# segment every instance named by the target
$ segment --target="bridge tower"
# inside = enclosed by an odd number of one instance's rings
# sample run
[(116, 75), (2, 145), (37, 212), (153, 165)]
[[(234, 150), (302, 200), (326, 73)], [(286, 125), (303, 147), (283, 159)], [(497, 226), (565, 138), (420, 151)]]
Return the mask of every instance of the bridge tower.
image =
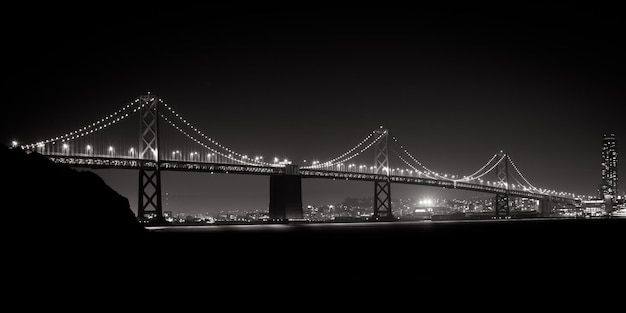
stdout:
[(374, 196), (373, 219), (376, 220), (394, 220), (391, 207), (390, 174), (388, 147), (388, 130), (381, 128), (376, 131), (379, 136), (383, 136), (378, 140), (374, 146), (375, 158), (375, 174), (384, 174), (385, 178), (382, 180), (374, 180)]
[(138, 157), (142, 160), (139, 173), (138, 219), (143, 222), (149, 221), (159, 223), (164, 221), (162, 210), (161, 197), (161, 184), (159, 146), (159, 138), (158, 134), (159, 126), (159, 113), (158, 96), (153, 94), (148, 93), (147, 95), (143, 95), (139, 98), (142, 106), (140, 110), (140, 129), (139, 152)]
[(496, 181), (498, 185), (502, 186), (506, 189), (506, 193), (497, 193), (495, 201), (495, 217), (508, 216), (510, 212), (509, 186), (508, 180), (509, 176), (508, 171), (508, 158), (506, 154), (502, 151), (500, 151), (499, 157), (503, 160), (497, 164), (496, 169)]

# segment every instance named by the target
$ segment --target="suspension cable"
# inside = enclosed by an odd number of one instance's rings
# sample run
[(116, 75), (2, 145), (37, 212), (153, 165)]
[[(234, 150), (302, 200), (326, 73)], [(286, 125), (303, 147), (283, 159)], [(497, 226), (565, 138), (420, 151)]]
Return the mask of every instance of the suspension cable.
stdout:
[(410, 167), (418, 173), (419, 174), (417, 175), (422, 174), (428, 178), (436, 180), (437, 178), (430, 176), (424, 172), (421, 171), (416, 168), (407, 161), (399, 154), (394, 150), (396, 149), (392, 149), (392, 152), (401, 160), (408, 166)]
[(509, 161), (513, 166), (515, 170), (526, 183), (533, 189), (539, 192), (539, 193), (546, 194), (545, 192), (531, 184), (524, 176), (512, 160), (507, 154), (507, 156)]
[(507, 155), (503, 155), (490, 169), (486, 171), (482, 174), (478, 176), (474, 177), (474, 179), (479, 179), (485, 175), (490, 172), (499, 164), (503, 161), (506, 156)]
[(470, 178), (468, 179), (466, 180), (471, 180), (475, 179), (473, 177), (487, 167), (497, 156), (497, 154), (494, 154), (490, 160), (478, 170), (472, 174), (466, 177)]
[[(172, 126), (193, 141), (212, 152), (225, 158), (242, 164), (249, 165), (258, 166), (258, 164), (248, 162), (235, 158), (234, 159), (231, 155), (227, 155), (217, 150), (212, 148), (186, 132), (173, 122), (162, 114), (159, 115)], [(272, 164), (269, 166), (280, 167), (284, 167), (280, 165)]]
[(339, 163), (342, 163), (351, 159), (357, 156), (361, 153), (370, 148), (374, 143), (378, 142), (387, 131), (382, 132), (382, 133), (364, 148), (350, 156), (346, 157), (349, 154), (353, 152), (360, 147), (370, 139), (377, 131), (373, 131), (358, 144), (342, 154), (330, 160), (325, 162), (307, 166), (302, 168), (321, 168), (330, 167), (335, 165)]
[[(173, 114), (179, 119), (182, 123), (190, 128), (203, 138), (209, 141), (214, 145), (230, 153), (242, 158), (246, 157), (244, 155), (233, 150), (221, 144), (215, 140), (210, 137), (206, 135), (178, 113), (174, 110), (165, 102), (161, 99), (158, 100)], [(256, 160), (251, 159), (252, 162), (269, 166), (274, 166), (275, 164), (262, 161)]]
[[(110, 126), (124, 119), (139, 110), (143, 105), (133, 109), (134, 110), (130, 113), (121, 114), (125, 111), (128, 110), (136, 105), (139, 99), (135, 99), (135, 100), (111, 114), (75, 130), (64, 134), (64, 135), (52, 137), (46, 140), (42, 140), (31, 144), (21, 146), (22, 149), (31, 149), (35, 147), (40, 147), (45, 144), (58, 141), (73, 140), (98, 131)], [(121, 117), (114, 119), (118, 114)], [(104, 123), (110, 119), (112, 120), (107, 123)]]

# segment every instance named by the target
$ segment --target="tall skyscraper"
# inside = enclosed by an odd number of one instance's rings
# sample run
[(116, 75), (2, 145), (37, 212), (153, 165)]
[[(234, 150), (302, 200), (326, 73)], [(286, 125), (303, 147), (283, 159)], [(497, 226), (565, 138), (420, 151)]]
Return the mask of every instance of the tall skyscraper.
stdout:
[(613, 203), (615, 203), (617, 194), (617, 184), (618, 180), (617, 171), (617, 153), (615, 135), (613, 134), (606, 134), (603, 136), (602, 155), (602, 168), (601, 173), (602, 177), (601, 190), (602, 199), (609, 200)]

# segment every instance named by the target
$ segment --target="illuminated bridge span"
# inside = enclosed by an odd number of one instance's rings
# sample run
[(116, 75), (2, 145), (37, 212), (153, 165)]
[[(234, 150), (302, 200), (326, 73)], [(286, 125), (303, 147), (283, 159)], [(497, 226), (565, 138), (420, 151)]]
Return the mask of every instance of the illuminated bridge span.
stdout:
[[(374, 197), (373, 220), (387, 220), (394, 219), (391, 208), (391, 183), (410, 184), (484, 192), (496, 195), (494, 215), (498, 217), (510, 215), (510, 198), (518, 197), (540, 200), (542, 213), (550, 213), (555, 203), (573, 203), (577, 196), (572, 193), (554, 191), (535, 187), (524, 176), (508, 154), (501, 151), (495, 154), (483, 165), (470, 175), (453, 175), (437, 172), (426, 167), (394, 136), (382, 126), (373, 130), (359, 142), (344, 152), (323, 162), (315, 161), (301, 166), (293, 164), (287, 160), (266, 160), (261, 156), (251, 156), (236, 151), (224, 145), (200, 130), (163, 100), (153, 94), (147, 94), (136, 99), (109, 115), (64, 134), (19, 147), (25, 150), (46, 155), (52, 162), (78, 167), (135, 169), (139, 171), (139, 191), (138, 218), (143, 221), (162, 221), (161, 188), (161, 171), (182, 171), (263, 175), (270, 175), (270, 217), (276, 219), (302, 218), (301, 178), (344, 179), (370, 181), (374, 183)], [(139, 120), (139, 136), (128, 134), (136, 134)]]

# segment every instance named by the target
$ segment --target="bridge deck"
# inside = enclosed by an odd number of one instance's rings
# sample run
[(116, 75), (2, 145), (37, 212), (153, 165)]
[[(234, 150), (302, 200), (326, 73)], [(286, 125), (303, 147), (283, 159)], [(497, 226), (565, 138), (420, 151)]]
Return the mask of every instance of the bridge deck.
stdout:
[[(551, 198), (552, 200), (569, 202), (575, 200), (571, 198), (540, 194), (524, 190), (510, 189), (487, 185), (466, 183), (412, 176), (389, 176), (381, 174), (362, 172), (347, 172), (310, 169), (300, 169), (299, 172), (302, 178), (316, 178), (370, 181), (385, 181), (388, 177), (392, 183), (408, 184), (474, 191), (496, 194), (507, 194), (511, 196), (539, 199)], [(167, 160), (159, 162), (159, 166), (162, 171), (180, 171), (224, 173), (255, 175), (276, 175), (285, 174), (285, 168), (278, 166), (274, 167), (243, 164), (230, 164), (182, 161)], [(113, 158), (86, 156), (70, 156), (48, 155), (49, 159), (56, 163), (69, 165), (73, 167), (104, 168), (136, 169), (143, 168), (153, 168), (157, 166), (156, 162), (152, 160), (125, 158)]]

